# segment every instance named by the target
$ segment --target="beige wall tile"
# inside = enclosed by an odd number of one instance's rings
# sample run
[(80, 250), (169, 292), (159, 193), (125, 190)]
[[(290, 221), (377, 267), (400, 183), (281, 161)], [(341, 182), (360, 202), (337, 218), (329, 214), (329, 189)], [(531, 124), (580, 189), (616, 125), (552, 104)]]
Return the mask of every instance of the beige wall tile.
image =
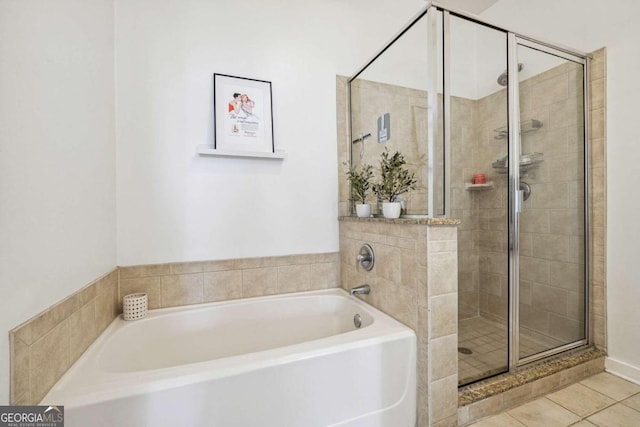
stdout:
[(532, 257), (520, 257), (520, 275), (521, 279), (542, 284), (549, 284), (550, 276), (550, 261)]
[(315, 290), (339, 287), (340, 283), (339, 274), (339, 269), (340, 265), (338, 260), (335, 262), (331, 262), (312, 264), (310, 266), (310, 289)]
[(30, 348), (30, 380), (31, 400), (33, 403), (40, 402), (42, 399), (59, 378), (64, 374), (70, 365), (69, 348), (69, 335), (67, 322), (63, 321), (51, 330), (39, 340), (34, 343)]
[(16, 398), (16, 399), (12, 401), (12, 405), (24, 406), (28, 406), (33, 404), (31, 400), (30, 395), (29, 393), (24, 393)]
[(229, 260), (223, 260), (209, 261), (203, 262), (203, 271), (208, 272), (221, 271), (232, 270), (236, 268), (236, 264), (235, 260), (231, 259)]
[(452, 416), (436, 422), (431, 425), (434, 427), (457, 427), (458, 418), (457, 415), (452, 415)]
[(178, 274), (199, 273), (203, 272), (206, 262), (181, 262), (179, 263), (171, 263), (170, 266), (171, 274), (177, 275)]
[(10, 334), (11, 352), (11, 385), (10, 389), (11, 393), (11, 403), (14, 404), (20, 396), (28, 395), (29, 391), (29, 375), (30, 371), (29, 358), (29, 346), (20, 339), (14, 334)]
[(568, 297), (568, 293), (566, 290), (534, 283), (532, 286), (532, 306), (542, 309), (546, 311), (555, 313), (567, 316)]
[(168, 307), (192, 304), (203, 303), (203, 273), (192, 273), (179, 275), (163, 276), (161, 282), (161, 293), (162, 307)]
[(456, 252), (444, 252), (440, 253), (429, 253), (428, 269), (428, 279), (429, 293), (433, 296), (456, 292), (458, 287), (458, 277), (457, 273), (458, 261)]
[(532, 397), (538, 397), (547, 394), (561, 387), (561, 377), (559, 373), (556, 373), (543, 378), (537, 380), (532, 383)]
[(438, 380), (453, 375), (457, 375), (458, 369), (458, 353), (457, 355), (458, 340), (457, 335), (450, 335), (431, 340), (430, 344), (431, 348), (431, 380)]
[(114, 311), (115, 311), (113, 294), (117, 292), (114, 288), (113, 291), (108, 293), (99, 293), (96, 297), (95, 302), (96, 330), (98, 334), (105, 330), (114, 319), (115, 318)]
[(208, 302), (221, 301), (242, 298), (242, 270), (230, 270), (228, 271), (221, 271), (204, 273), (204, 294), (203, 301)]
[(153, 277), (167, 275), (171, 274), (170, 264), (155, 264), (153, 265), (125, 266), (119, 268), (120, 280), (125, 279), (139, 278), (146, 277)]
[(428, 228), (428, 242), (439, 241), (443, 240), (446, 241), (452, 241), (457, 240), (457, 227), (453, 226), (433, 226)]
[(517, 406), (525, 403), (531, 400), (533, 396), (533, 383), (529, 383), (524, 385), (511, 389), (503, 393), (503, 410)]
[(308, 264), (301, 265), (281, 266), (277, 268), (277, 292), (282, 293), (297, 292), (309, 290), (310, 286), (310, 268)]
[(555, 338), (568, 343), (585, 338), (584, 323), (570, 318), (552, 313), (549, 313), (549, 335)]
[(400, 251), (394, 248), (384, 245), (372, 245), (376, 258), (374, 269), (376, 275), (396, 283), (400, 283), (401, 279), (401, 258)]
[(148, 297), (148, 308), (151, 309), (161, 308), (161, 277), (141, 277), (143, 278), (127, 279), (120, 279), (120, 292), (118, 306), (121, 313), (122, 311), (122, 298), (128, 294), (139, 293), (147, 293)]
[(453, 334), (457, 334), (457, 294), (454, 293), (430, 298), (431, 312), (431, 337), (435, 338)]
[(533, 236), (533, 256), (542, 259), (554, 260), (568, 262), (569, 260), (569, 243), (570, 241), (569, 236), (563, 235), (553, 235), (537, 234)]
[(95, 340), (97, 336), (96, 324), (95, 307), (94, 301), (90, 301), (73, 314), (68, 318), (69, 344), (69, 353), (70, 363), (74, 363)]
[(243, 295), (244, 298), (251, 297), (262, 296), (275, 294), (277, 287), (277, 267), (266, 267), (264, 268), (247, 269), (242, 271), (243, 279), (242, 285)]
[(235, 260), (235, 268), (240, 269), (251, 269), (263, 267), (264, 263), (264, 259), (260, 257), (256, 257), (252, 258), (243, 258)]
[(30, 345), (42, 337), (60, 323), (66, 319), (74, 312), (78, 309), (78, 295), (74, 294), (56, 304), (52, 307), (39, 314), (24, 324), (14, 330), (17, 336), (27, 344)]
[(96, 297), (98, 285), (97, 281), (88, 285), (83, 288), (77, 293), (78, 301), (78, 307), (81, 307), (85, 305)]
[(430, 421), (432, 424), (441, 420), (457, 415), (458, 401), (457, 374), (436, 381), (432, 381), (430, 385), (430, 409), (431, 419)]
[(496, 414), (502, 410), (503, 406), (503, 394), (498, 394), (471, 404), (467, 406), (468, 408), (468, 417), (467, 417), (469, 421), (476, 420), (492, 415)]

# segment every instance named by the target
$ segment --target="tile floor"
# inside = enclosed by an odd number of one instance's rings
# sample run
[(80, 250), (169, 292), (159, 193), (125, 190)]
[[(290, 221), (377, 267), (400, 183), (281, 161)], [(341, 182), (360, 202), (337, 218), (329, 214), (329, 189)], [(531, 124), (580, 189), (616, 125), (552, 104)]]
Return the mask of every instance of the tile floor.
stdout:
[[(473, 354), (465, 354), (458, 351), (458, 371), (459, 385), (467, 384), (480, 379), (505, 371), (508, 362), (507, 357), (507, 349), (508, 341), (506, 325), (481, 317), (473, 317), (459, 320), (459, 346), (471, 350)], [(520, 348), (523, 355), (530, 355), (555, 347), (558, 343), (529, 336), (523, 333), (520, 338)]]
[(472, 424), (473, 427), (564, 427), (568, 426), (583, 427), (640, 427), (640, 386), (608, 373), (602, 373), (523, 405), (500, 414)]

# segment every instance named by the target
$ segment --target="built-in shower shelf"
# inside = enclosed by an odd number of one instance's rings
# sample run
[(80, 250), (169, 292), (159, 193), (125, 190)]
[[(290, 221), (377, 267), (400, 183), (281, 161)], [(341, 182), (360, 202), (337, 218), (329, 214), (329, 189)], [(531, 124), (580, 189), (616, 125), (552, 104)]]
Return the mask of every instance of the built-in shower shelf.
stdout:
[[(534, 152), (520, 155), (520, 173), (523, 174), (534, 168), (538, 167), (543, 161), (543, 153)], [(508, 159), (505, 157), (492, 163), (492, 166), (497, 173), (504, 174), (508, 173)]]
[(224, 150), (216, 149), (208, 145), (197, 145), (197, 153), (201, 155), (224, 157), (233, 157), (240, 158), (244, 157), (253, 158), (282, 159), (287, 158), (287, 153), (281, 150), (277, 150), (274, 152), (260, 152), (244, 151)]
[(494, 185), (493, 181), (489, 181), (483, 184), (476, 184), (466, 183), (464, 188), (468, 191), (480, 191), (493, 189)]
[[(531, 132), (537, 131), (543, 126), (541, 121), (535, 119), (526, 120), (521, 122), (521, 134), (525, 134)], [(508, 127), (504, 126), (493, 130), (496, 134), (495, 139), (504, 139), (508, 138)]]

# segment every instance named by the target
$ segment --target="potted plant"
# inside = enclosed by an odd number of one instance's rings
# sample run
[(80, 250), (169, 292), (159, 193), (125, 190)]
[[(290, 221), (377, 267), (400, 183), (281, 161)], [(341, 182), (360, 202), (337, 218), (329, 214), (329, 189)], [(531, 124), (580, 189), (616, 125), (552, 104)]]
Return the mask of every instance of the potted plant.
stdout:
[(409, 171), (405, 166), (406, 162), (403, 155), (396, 151), (392, 156), (386, 147), (385, 150), (381, 155), (380, 162), (380, 181), (372, 185), (372, 190), (383, 202), (383, 216), (386, 218), (399, 218), (401, 210), (401, 203), (396, 201), (396, 197), (415, 188), (416, 181), (414, 173)]
[(371, 217), (371, 204), (366, 203), (367, 193), (369, 192), (371, 183), (370, 182), (373, 177), (373, 167), (370, 165), (364, 164), (359, 167), (351, 166), (345, 163), (345, 165), (349, 166), (347, 172), (347, 179), (351, 182), (352, 196), (352, 200), (355, 202), (357, 217)]

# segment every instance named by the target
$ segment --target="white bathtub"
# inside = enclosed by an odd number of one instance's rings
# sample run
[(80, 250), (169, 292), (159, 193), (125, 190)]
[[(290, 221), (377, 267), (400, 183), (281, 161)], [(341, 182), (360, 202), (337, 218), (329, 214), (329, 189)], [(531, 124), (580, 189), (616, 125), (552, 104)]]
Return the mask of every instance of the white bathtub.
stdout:
[[(66, 426), (152, 426), (287, 427), (339, 426), (414, 427), (416, 419), (416, 336), (412, 330), (341, 290), (333, 289), (150, 311), (145, 319), (128, 322), (117, 318), (42, 400), (42, 404), (65, 404)], [(357, 312), (362, 318), (361, 329), (355, 328), (353, 318)]]

